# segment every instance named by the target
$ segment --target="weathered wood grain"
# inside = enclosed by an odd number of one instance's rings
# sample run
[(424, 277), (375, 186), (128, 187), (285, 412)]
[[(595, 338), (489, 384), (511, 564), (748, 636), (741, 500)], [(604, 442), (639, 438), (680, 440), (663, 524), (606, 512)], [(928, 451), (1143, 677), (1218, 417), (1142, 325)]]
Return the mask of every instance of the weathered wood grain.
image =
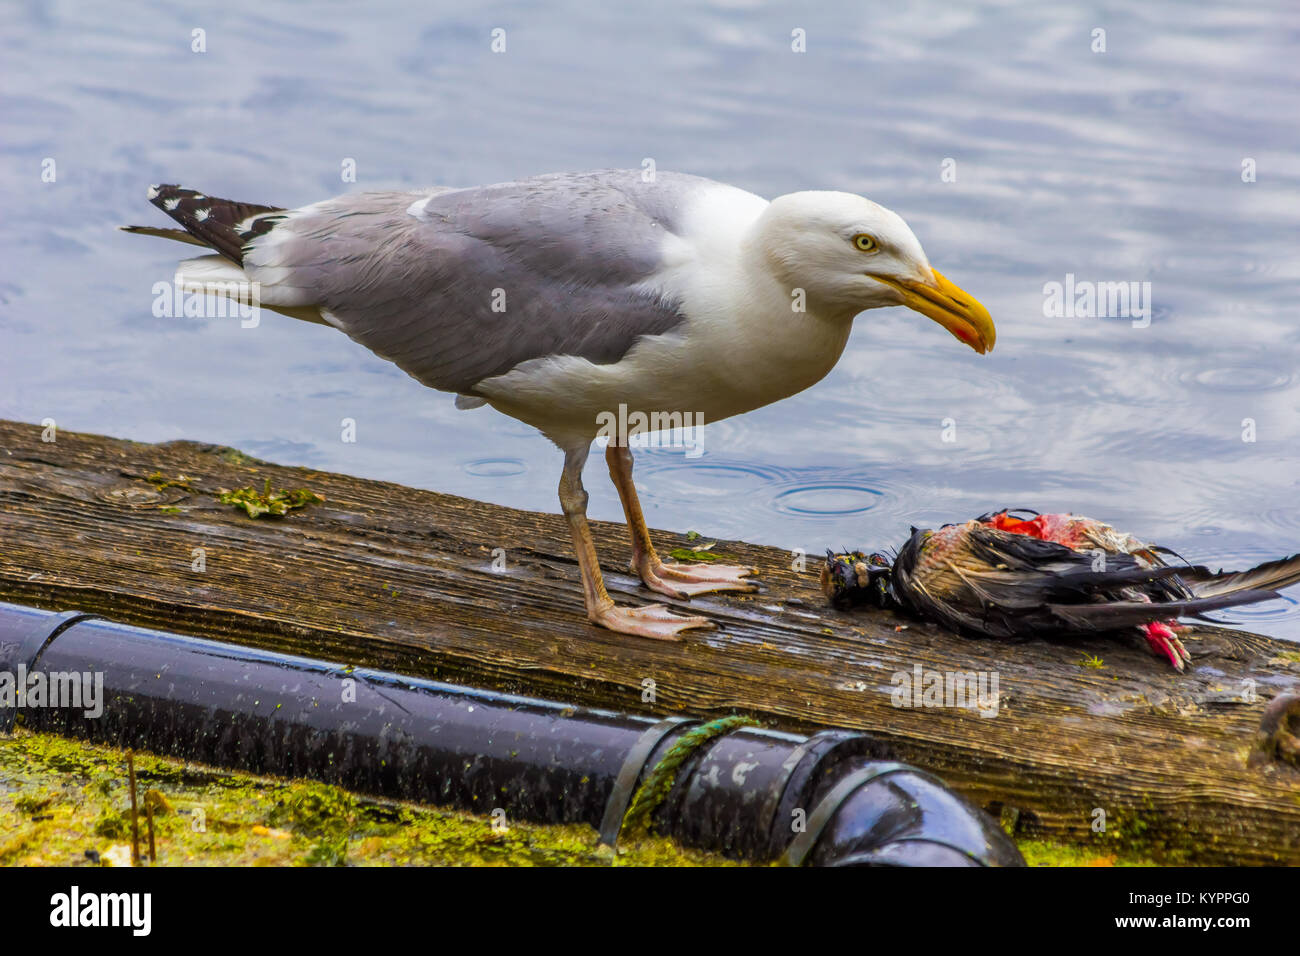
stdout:
[[(1286, 765), (1247, 766), (1248, 749), (1265, 704), (1279, 693), (1300, 690), (1295, 644), (1205, 627), (1184, 638), (1195, 659), (1191, 671), (1179, 676), (1136, 641), (1010, 644), (970, 640), (880, 612), (845, 614), (826, 609), (816, 583), (817, 560), (797, 573), (787, 552), (736, 542), (717, 546), (760, 568), (764, 589), (758, 594), (696, 599), (688, 605), (721, 625), (673, 644), (619, 636), (586, 624), (566, 527), (558, 515), (521, 512), (448, 495), (256, 461), (230, 449), (186, 442), (151, 445), (64, 431), (48, 444), (35, 424), (0, 422), (0, 600), (98, 612), (117, 620), (535, 696), (634, 711), (707, 715), (741, 711), (788, 730), (847, 727), (873, 733), (899, 758), (934, 771), (982, 806), (1017, 810), (1019, 833), (1094, 845), (1099, 854), (1131, 849), (1175, 861), (1210, 863), (1300, 863), (1300, 773)], [(920, 664), (925, 670), (997, 672), (1002, 697), (996, 718), (957, 708), (894, 708), (890, 676)], [(281, 519), (254, 519), (214, 499), (219, 489), (262, 484), (267, 477), (278, 488), (309, 487), (327, 500)], [(629, 551), (623, 527), (593, 524), (611, 593), (619, 601), (644, 602), (651, 596), (623, 567)], [(156, 488), (146, 478), (188, 476), (190, 488)], [(1101, 670), (1080, 666), (1083, 652), (1103, 658)], [(665, 548), (687, 543), (675, 534), (655, 533)], [(206, 570), (191, 570), (195, 548), (204, 548)], [(1097, 808), (1106, 813), (1106, 833), (1091, 830)], [(504, 549), (506, 570), (493, 571), (493, 550)]]

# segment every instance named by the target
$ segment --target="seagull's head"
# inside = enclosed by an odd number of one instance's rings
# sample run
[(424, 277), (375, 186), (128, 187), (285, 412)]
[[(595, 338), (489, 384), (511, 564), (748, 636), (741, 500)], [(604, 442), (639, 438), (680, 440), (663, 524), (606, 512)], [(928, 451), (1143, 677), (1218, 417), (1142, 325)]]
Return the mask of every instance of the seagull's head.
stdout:
[(787, 194), (772, 201), (759, 218), (756, 238), (762, 253), (784, 283), (804, 292), (809, 310), (832, 316), (851, 316), (868, 309), (902, 304), (930, 318), (980, 354), (992, 350), (996, 337), (994, 323), (983, 305), (931, 267), (921, 245), (903, 219), (890, 210), (860, 196), (840, 192), (812, 191)]

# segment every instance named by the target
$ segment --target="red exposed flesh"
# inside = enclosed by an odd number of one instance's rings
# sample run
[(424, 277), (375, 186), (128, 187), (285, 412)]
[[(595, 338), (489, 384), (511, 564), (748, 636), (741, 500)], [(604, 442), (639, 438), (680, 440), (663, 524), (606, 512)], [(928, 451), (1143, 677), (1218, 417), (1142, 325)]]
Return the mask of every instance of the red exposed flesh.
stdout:
[(1076, 550), (1090, 545), (1090, 540), (1083, 534), (1090, 521), (1066, 513), (1058, 514), (1042, 514), (1031, 519), (1023, 520), (1012, 517), (1005, 511), (994, 516), (987, 524), (997, 530), (1024, 535), (1060, 544)]

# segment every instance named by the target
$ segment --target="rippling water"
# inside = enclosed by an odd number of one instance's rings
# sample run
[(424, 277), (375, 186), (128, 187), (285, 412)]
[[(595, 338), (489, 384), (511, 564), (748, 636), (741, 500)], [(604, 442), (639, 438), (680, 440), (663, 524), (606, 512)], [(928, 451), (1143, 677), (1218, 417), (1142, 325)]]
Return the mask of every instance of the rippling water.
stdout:
[[(860, 191), (904, 215), (939, 268), (986, 303), (1000, 327), (997, 352), (979, 358), (924, 318), (895, 309), (861, 316), (844, 359), (824, 383), (783, 403), (707, 427), (703, 456), (656, 448), (641, 454), (637, 473), (653, 525), (805, 548), (900, 544), (910, 525), (953, 520), (1005, 505), (1089, 513), (1214, 565), (1235, 566), (1300, 549), (1300, 358), (1296, 296), (1300, 207), (1300, 9), (1293, 4), (986, 4), (957, 11), (923, 3), (775, 9), (742, 2), (625, 4), (329, 4), (311, 8), (270, 0), (183, 11), (178, 4), (6, 4), (0, 11), (5, 83), (1, 107), (0, 416), (150, 441), (187, 438), (227, 443), (272, 460), (351, 472), (533, 509), (554, 510), (560, 456), (542, 437), (488, 409), (463, 412), (332, 331), (270, 316), (254, 331), (227, 321), (153, 318), (151, 285), (170, 276), (180, 247), (112, 231), (120, 222), (162, 223), (143, 197), (147, 183), (175, 180), (217, 195), (294, 206), (352, 189), (494, 182), (548, 171), (657, 163), (774, 195), (807, 187)], [(1152, 321), (1143, 329), (1124, 318), (1044, 318), (1044, 284), (1070, 275), (1086, 281), (1151, 282)], [(1254, 628), (1300, 640), (1300, 588), (1287, 599), (1229, 615)], [(617, 499), (595, 461), (587, 476), (594, 517), (619, 518)], [(341, 419), (356, 419), (358, 442), (341, 442)], [(340, 181), (343, 159), (356, 160), (357, 184)], [(506, 52), (488, 48), (495, 27), (506, 30)], [(55, 159), (57, 182), (41, 182), (43, 159)], [(806, 31), (806, 53), (791, 52), (793, 29)], [(193, 29), (205, 30), (206, 53), (191, 52)], [(1254, 160), (1257, 182), (1242, 182), (1243, 160)], [(941, 180), (943, 160), (955, 159), (956, 181)], [(1092, 52), (1095, 29), (1105, 29), (1106, 53)], [(1256, 441), (1243, 441), (1243, 420), (1253, 420)]]

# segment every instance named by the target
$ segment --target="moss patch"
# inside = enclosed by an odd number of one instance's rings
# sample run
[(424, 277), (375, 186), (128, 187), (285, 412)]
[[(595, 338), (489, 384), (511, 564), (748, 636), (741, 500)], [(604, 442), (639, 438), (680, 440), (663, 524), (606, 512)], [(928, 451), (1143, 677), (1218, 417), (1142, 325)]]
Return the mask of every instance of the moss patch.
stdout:
[[(419, 865), (708, 866), (737, 864), (717, 856), (684, 849), (655, 836), (621, 844), (618, 856), (599, 844), (597, 832), (584, 825), (543, 826), (519, 823), (494, 824), (491, 819), (414, 804), (381, 801), (315, 782), (230, 773), (201, 765), (137, 753), (135, 763), (140, 795), (141, 850), (147, 854), (145, 803), (153, 804), (158, 865)], [(129, 859), (130, 807), (124, 751), (21, 730), (13, 736), (0, 736), (0, 865), (92, 865), (100, 861)]]
[(685, 533), (685, 537), (692, 543), (691, 547), (680, 546), (671, 550), (668, 556), (678, 561), (704, 563), (722, 560), (737, 560), (735, 555), (713, 552), (712, 549), (717, 545), (715, 541), (704, 542), (703, 537), (698, 531), (690, 530)]
[(1034, 840), (1018, 840), (1017, 845), (1029, 866), (1065, 867), (1158, 866), (1153, 861), (1137, 856), (1116, 854), (1113, 850), (1064, 845)]
[(233, 490), (221, 490), (216, 499), (222, 503), (245, 509), (250, 518), (256, 518), (262, 515), (282, 516), (291, 510), (305, 507), (310, 504), (321, 503), (326, 499), (322, 496), (305, 488), (272, 492), (271, 479), (267, 478), (262, 492), (250, 487)]
[(185, 475), (179, 475), (174, 479), (169, 479), (160, 471), (155, 471), (144, 479), (158, 491), (173, 487), (179, 488), (191, 492), (195, 490), (190, 483), (195, 479)]

